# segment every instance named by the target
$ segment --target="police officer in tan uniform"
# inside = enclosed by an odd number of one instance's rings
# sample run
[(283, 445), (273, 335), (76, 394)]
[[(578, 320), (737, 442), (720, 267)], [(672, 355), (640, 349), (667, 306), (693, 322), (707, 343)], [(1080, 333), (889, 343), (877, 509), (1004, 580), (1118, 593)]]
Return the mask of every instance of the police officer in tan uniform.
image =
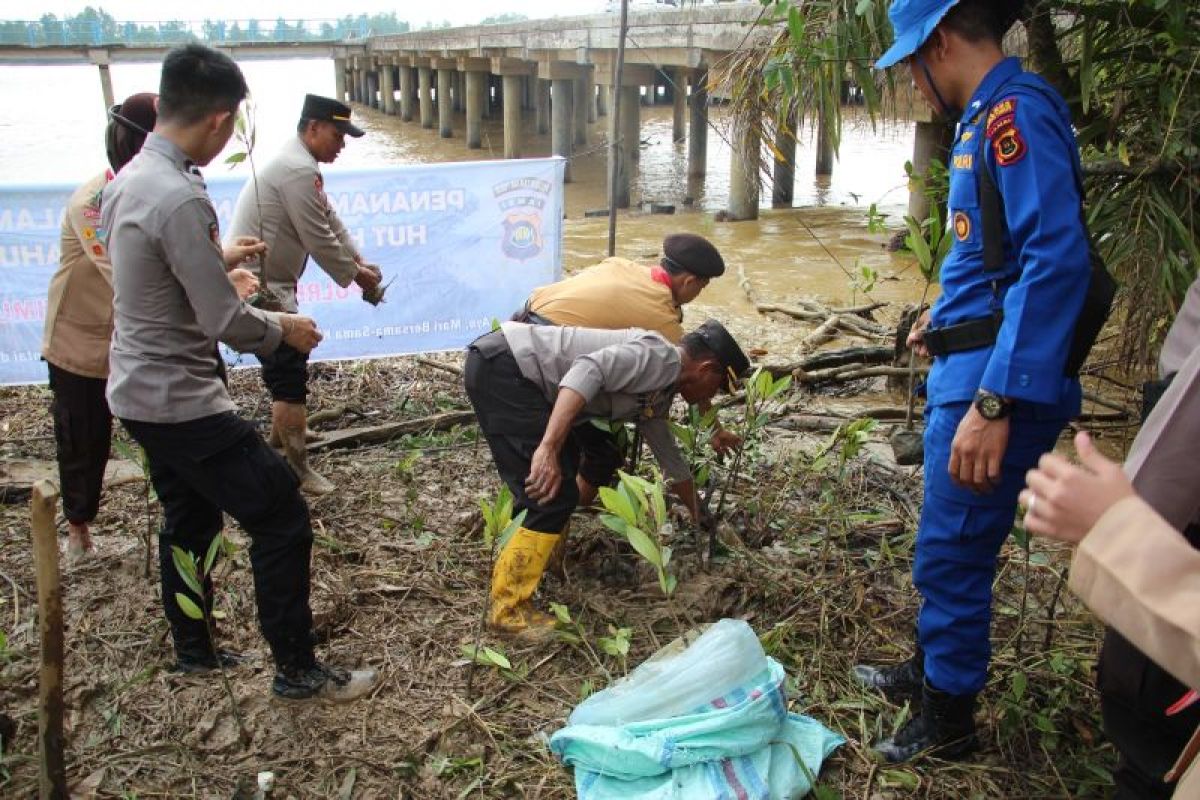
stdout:
[[(584, 327), (609, 330), (640, 328), (657, 332), (674, 345), (683, 339), (682, 306), (694, 300), (713, 279), (724, 274), (725, 263), (717, 248), (703, 236), (687, 233), (676, 233), (666, 236), (662, 245), (663, 254), (657, 265), (646, 265), (618, 257), (611, 257), (568, 278), (536, 289), (514, 319), (528, 323)], [(582, 451), (582, 461), (576, 477), (582, 506), (589, 506), (594, 500), (599, 487), (609, 483), (622, 460), (614, 435), (594, 426), (588, 426), (575, 432)], [(710, 442), (715, 450), (722, 453), (738, 446), (739, 437), (718, 427)], [(701, 404), (701, 411), (707, 411), (707, 402)]]
[[(296, 289), (310, 256), (341, 288), (357, 283), (364, 291), (378, 288), (381, 273), (366, 263), (327, 198), (319, 163), (332, 163), (344, 147), (346, 134), (358, 139), (365, 133), (350, 121), (350, 109), (339, 101), (309, 94), (305, 99), (296, 135), (254, 179), (247, 182), (238, 199), (231, 227), (231, 236), (259, 235), (269, 247), (259, 278), (279, 298), (283, 311), (298, 312)], [(327, 494), (335, 487), (325, 478), (308, 467), (306, 449), (307, 354), (286, 346), (260, 358), (264, 382), (272, 395), (272, 426), (269, 442), (283, 447), (289, 462), (301, 478), (303, 492), (315, 495)]]

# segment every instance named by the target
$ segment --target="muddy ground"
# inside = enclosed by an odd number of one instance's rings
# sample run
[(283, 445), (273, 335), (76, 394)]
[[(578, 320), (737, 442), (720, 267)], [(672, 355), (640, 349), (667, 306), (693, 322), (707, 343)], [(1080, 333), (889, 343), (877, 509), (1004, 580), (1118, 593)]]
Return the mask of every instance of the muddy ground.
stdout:
[[(251, 577), (244, 549), (220, 568), (221, 643), (249, 656), (230, 676), (251, 742), (241, 745), (220, 679), (175, 675), (155, 577), (143, 575), (146, 510), (141, 484), (109, 490), (96, 525), (97, 558), (64, 567), (68, 773), (82, 796), (133, 798), (249, 798), (258, 771), (275, 772), (274, 798), (347, 798), (574, 797), (572, 774), (554, 760), (543, 743), (586, 692), (608, 685), (626, 666), (595, 643), (613, 627), (631, 628), (630, 668), (681, 632), (650, 571), (591, 514), (577, 514), (567, 556), (567, 578), (545, 580), (540, 597), (563, 603), (582, 624), (588, 643), (532, 646), (485, 636), (512, 661), (513, 671), (468, 666), (461, 651), (477, 631), (490, 572), (477, 503), (499, 489), (487, 448), (468, 427), (320, 454), (314, 464), (344, 490), (314, 502), (313, 601), (325, 659), (344, 666), (370, 665), (380, 670), (383, 682), (369, 700), (348, 706), (288, 707), (268, 700), (272, 667), (256, 626)], [(1114, 756), (1102, 739), (1092, 682), (1099, 628), (1062, 585), (1066, 558), (1056, 546), (1035, 541), (1029, 553), (1014, 538), (1004, 549), (997, 584), (993, 677), (979, 713), (986, 748), (966, 765), (929, 760), (889, 769), (872, 761), (867, 743), (896, 724), (903, 710), (849, 684), (849, 668), (860, 659), (898, 660), (909, 653), (916, 604), (909, 573), (921, 488), (920, 470), (891, 465), (882, 424), (861, 452), (813, 459), (828, 434), (789, 431), (787, 419), (821, 410), (852, 417), (864, 406), (897, 405), (880, 380), (826, 389), (796, 388), (789, 393), (741, 482), (731, 488), (725, 516), (743, 540), (705, 569), (686, 542), (678, 550), (680, 616), (699, 622), (730, 616), (746, 618), (789, 672), (792, 710), (812, 715), (848, 738), (824, 768), (820, 782), (845, 798), (1102, 797)], [(37, 784), (36, 713), (38, 648), (27, 507), (0, 505), (0, 628), (8, 637), (0, 656), (0, 711), (15, 725), (0, 762), (0, 796), (35, 797)], [(467, 406), (457, 376), (410, 358), (313, 366), (311, 411), (349, 407), (328, 429), (410, 418)], [(3, 457), (54, 457), (46, 388), (30, 387), (0, 391)], [(233, 372), (234, 393), (243, 412), (265, 428), (270, 405), (254, 368)], [(1108, 434), (1109, 442), (1129, 438), (1123, 427)]]

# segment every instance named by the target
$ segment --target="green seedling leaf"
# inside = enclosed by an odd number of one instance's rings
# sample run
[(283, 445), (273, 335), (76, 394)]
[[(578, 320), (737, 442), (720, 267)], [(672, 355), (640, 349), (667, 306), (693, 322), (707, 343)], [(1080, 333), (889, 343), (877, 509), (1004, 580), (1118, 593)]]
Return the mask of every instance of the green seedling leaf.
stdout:
[(231, 165), (235, 165), (243, 162), (247, 159), (248, 155), (246, 152), (234, 152), (225, 159), (225, 163)]
[(549, 605), (551, 610), (558, 622), (564, 625), (571, 625), (573, 621), (568, 607), (560, 603), (552, 602)]
[(212, 541), (206, 553), (203, 566), (203, 575), (210, 575), (216, 559), (222, 548), (222, 542), (223, 536), (219, 533)]
[(637, 525), (637, 520), (630, 499), (627, 494), (623, 494), (609, 487), (600, 487), (599, 495), (605, 508), (619, 517), (630, 526)]
[(177, 572), (188, 588), (198, 595), (204, 594), (197, 576), (196, 566), (192, 556), (181, 548), (172, 544), (172, 559)]
[(657, 568), (661, 569), (663, 565), (660, 551), (649, 535), (637, 527), (629, 526), (625, 533), (627, 539), (637, 552), (650, 563)]
[(182, 593), (176, 593), (175, 598), (178, 606), (185, 615), (194, 620), (200, 620), (204, 619), (202, 611), (191, 598)]

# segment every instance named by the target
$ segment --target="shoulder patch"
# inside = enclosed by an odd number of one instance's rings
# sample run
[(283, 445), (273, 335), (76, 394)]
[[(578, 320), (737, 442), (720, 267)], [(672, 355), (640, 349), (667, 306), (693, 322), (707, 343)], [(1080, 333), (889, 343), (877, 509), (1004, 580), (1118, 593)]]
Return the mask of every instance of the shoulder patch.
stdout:
[(1027, 146), (1022, 137), (1019, 130), (1016, 126), (1011, 125), (1001, 130), (992, 143), (993, 150), (997, 164), (1002, 167), (1008, 166), (1021, 160), (1027, 151)]
[(98, 242), (94, 242), (91, 247), (91, 252), (96, 256), (104, 256), (105, 253), (103, 245)]
[(988, 138), (992, 138), (1000, 131), (1006, 127), (1014, 124), (1017, 101), (1017, 97), (1009, 97), (1002, 100), (991, 108), (988, 114), (985, 133)]
[(209, 235), (211, 241), (219, 246), (220, 242), (219, 225), (215, 222), (209, 224)]
[(955, 234), (958, 241), (965, 241), (969, 238), (971, 230), (970, 218), (963, 211), (958, 211), (954, 213), (953, 224)]

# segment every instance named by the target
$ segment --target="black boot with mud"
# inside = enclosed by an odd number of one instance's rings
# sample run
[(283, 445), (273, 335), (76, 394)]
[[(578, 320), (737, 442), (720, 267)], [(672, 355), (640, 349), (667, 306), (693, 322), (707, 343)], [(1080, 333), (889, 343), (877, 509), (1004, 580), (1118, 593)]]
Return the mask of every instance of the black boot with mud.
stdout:
[(950, 760), (961, 759), (978, 748), (974, 718), (976, 694), (952, 695), (936, 689), (925, 682), (921, 712), (907, 722), (896, 734), (875, 744), (872, 750), (887, 763), (900, 763), (909, 761), (922, 753)]
[(279, 699), (296, 702), (323, 700), (338, 703), (351, 702), (368, 694), (378, 683), (378, 674), (375, 669), (347, 670), (315, 662), (310, 667), (281, 666), (276, 673), (272, 686), (272, 693)]
[(854, 665), (852, 672), (854, 677), (861, 685), (878, 690), (893, 701), (900, 701), (920, 696), (924, 685), (924, 654), (919, 646), (912, 657), (902, 663), (883, 667), (862, 664)]
[(216, 670), (236, 667), (243, 662), (244, 656), (238, 653), (219, 648), (215, 650), (203, 644), (184, 648), (176, 648), (176, 661), (172, 668), (174, 672), (189, 675), (205, 674)]

